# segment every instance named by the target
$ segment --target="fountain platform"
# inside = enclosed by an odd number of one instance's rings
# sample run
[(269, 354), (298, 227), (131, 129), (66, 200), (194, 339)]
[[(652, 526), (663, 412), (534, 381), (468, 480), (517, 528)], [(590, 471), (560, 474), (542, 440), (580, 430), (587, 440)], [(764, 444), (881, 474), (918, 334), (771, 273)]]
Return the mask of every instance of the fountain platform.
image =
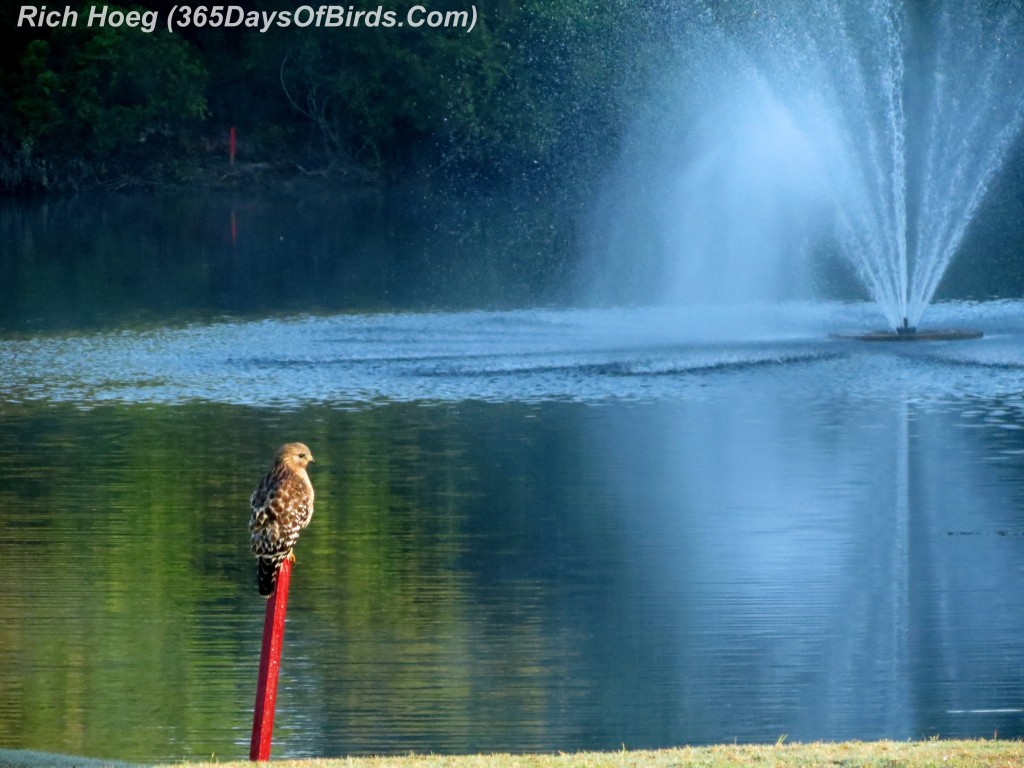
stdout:
[(901, 329), (896, 331), (880, 330), (863, 333), (837, 334), (833, 335), (837, 338), (877, 342), (904, 342), (927, 341), (954, 341), (978, 339), (983, 337), (983, 332), (975, 330), (963, 329), (905, 330)]

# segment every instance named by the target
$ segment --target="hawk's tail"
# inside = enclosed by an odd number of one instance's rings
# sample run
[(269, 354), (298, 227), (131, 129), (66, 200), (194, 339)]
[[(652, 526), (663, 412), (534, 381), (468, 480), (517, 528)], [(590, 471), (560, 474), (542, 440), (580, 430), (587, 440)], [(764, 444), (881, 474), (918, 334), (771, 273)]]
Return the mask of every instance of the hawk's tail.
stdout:
[(276, 585), (278, 573), (281, 567), (283, 561), (287, 553), (279, 555), (263, 556), (257, 557), (257, 581), (259, 594), (264, 597), (268, 597), (274, 592)]

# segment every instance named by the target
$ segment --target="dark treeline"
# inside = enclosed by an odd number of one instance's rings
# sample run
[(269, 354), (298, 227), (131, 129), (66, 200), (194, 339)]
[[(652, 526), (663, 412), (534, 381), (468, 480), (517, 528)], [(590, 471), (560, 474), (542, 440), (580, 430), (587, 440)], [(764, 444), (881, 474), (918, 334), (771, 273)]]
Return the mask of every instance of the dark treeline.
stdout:
[[(237, 128), (238, 162), (331, 176), (385, 179), (416, 173), (488, 184), (555, 178), (590, 178), (615, 150), (629, 110), (643, 90), (646, 66), (657, 60), (669, 13), (622, 0), (488, 0), (476, 3), (477, 22), (473, 30), (418, 27), (272, 28), (265, 32), (246, 27), (165, 29), (170, 1), (106, 7), (160, 12), (156, 31), (86, 26), (90, 2), (69, 5), (80, 13), (76, 27), (18, 27), (21, 2), (0, 0), (0, 25), (8, 42), (0, 51), (0, 188), (7, 192), (69, 189), (126, 179), (184, 181), (227, 158), (229, 129)], [(299, 5), (245, 0), (233, 5), (245, 11), (294, 10)], [(441, 0), (426, 4), (432, 12), (466, 10), (469, 3)], [(386, 4), (401, 20), (414, 2)], [(370, 11), (379, 7), (373, 3), (350, 7)]]

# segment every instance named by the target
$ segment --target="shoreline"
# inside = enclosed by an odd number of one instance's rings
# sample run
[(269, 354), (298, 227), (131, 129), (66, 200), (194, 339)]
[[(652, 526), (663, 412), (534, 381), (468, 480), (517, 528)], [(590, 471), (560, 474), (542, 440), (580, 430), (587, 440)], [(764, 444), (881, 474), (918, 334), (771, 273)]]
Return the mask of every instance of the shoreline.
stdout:
[[(275, 768), (735, 768), (770, 766), (774, 768), (807, 768), (837, 765), (862, 768), (926, 768), (943, 765), (959, 768), (1018, 768), (1024, 765), (1024, 741), (990, 739), (969, 740), (885, 741), (866, 741), (789, 743), (783, 735), (776, 744), (752, 744), (681, 747), (656, 750), (624, 750), (612, 752), (438, 755), (418, 754), (391, 756), (286, 759), (272, 758)], [(138, 768), (149, 764), (73, 756), (39, 751), (0, 749), (0, 768)], [(241, 768), (253, 764), (247, 760), (217, 761), (213, 762), (180, 762), (155, 764), (184, 768)]]

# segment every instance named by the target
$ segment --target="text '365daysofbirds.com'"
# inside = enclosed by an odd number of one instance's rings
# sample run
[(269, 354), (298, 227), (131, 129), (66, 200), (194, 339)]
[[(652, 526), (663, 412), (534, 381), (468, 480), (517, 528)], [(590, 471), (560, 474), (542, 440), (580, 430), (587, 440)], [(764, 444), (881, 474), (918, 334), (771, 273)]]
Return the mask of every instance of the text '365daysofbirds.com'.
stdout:
[(402, 12), (378, 6), (368, 9), (361, 9), (351, 5), (305, 5), (286, 11), (252, 11), (236, 5), (175, 5), (163, 16), (156, 10), (129, 10), (103, 5), (94, 5), (85, 10), (76, 10), (70, 6), (22, 5), (19, 10), (17, 24), (19, 28), (67, 28), (71, 27), (136, 29), (150, 34), (158, 28), (165, 28), (170, 32), (192, 28), (241, 28), (264, 33), (273, 28), (394, 28), (457, 29), (467, 33), (475, 28), (478, 16), (476, 6), (472, 5), (462, 10), (432, 10), (422, 5), (414, 5)]

